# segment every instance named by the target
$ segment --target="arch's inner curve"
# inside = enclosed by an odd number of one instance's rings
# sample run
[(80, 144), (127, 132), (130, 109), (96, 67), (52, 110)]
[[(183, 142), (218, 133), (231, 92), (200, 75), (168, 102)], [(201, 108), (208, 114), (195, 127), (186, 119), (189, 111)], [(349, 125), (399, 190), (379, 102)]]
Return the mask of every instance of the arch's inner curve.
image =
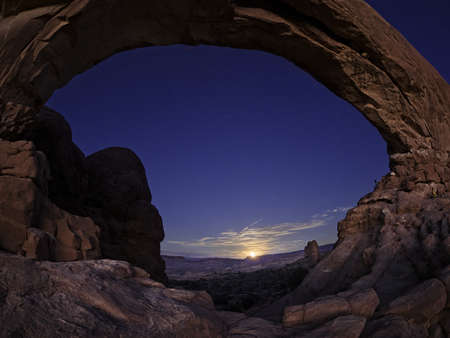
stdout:
[[(355, 205), (359, 197), (372, 189), (374, 182), (387, 172), (385, 145), (372, 126), (352, 107), (337, 98), (313, 79), (285, 60), (265, 53), (210, 47), (175, 46), (171, 47), (154, 47), (124, 53), (112, 58), (79, 77), (53, 96), (47, 105), (66, 116), (72, 128), (74, 141), (87, 155), (112, 146), (123, 146), (135, 151), (144, 165), (156, 206), (163, 217), (166, 236), (162, 249), (173, 254), (237, 257), (246, 257), (251, 248), (261, 254), (295, 251), (304, 247), (307, 241), (314, 239), (324, 244), (336, 242), (336, 223), (346, 214), (343, 210)], [(292, 230), (301, 223), (318, 226), (307, 231), (293, 231), (278, 238), (261, 238), (263, 227), (270, 229), (282, 223), (291, 223)], [(224, 247), (220, 232), (239, 231), (256, 222), (261, 233), (241, 241), (237, 235), (227, 238), (234, 243)], [(336, 210), (325, 217), (326, 210)], [(208, 243), (198, 240), (209, 237)]]

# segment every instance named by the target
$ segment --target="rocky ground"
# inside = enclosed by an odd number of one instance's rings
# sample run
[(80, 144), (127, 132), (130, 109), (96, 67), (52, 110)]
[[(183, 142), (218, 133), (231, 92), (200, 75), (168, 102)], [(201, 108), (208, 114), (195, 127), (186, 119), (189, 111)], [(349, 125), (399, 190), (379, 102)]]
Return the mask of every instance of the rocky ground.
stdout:
[(445, 338), (450, 332), (450, 315), (448, 297), (450, 290), (450, 269), (444, 269), (439, 276), (425, 281), (401, 295), (385, 306), (381, 306), (377, 292), (373, 289), (351, 290), (319, 298), (307, 303), (285, 307), (282, 323), (277, 323), (247, 314), (216, 309), (210, 296), (204, 291), (191, 291), (169, 288), (153, 280), (148, 273), (123, 261), (105, 260), (89, 260), (73, 262), (40, 262), (20, 256), (0, 252), (0, 332), (0, 337), (46, 338), (51, 337), (159, 337), (246, 337), (346, 337), (350, 338), (365, 337), (371, 338), (392, 337), (418, 338), (427, 337)]

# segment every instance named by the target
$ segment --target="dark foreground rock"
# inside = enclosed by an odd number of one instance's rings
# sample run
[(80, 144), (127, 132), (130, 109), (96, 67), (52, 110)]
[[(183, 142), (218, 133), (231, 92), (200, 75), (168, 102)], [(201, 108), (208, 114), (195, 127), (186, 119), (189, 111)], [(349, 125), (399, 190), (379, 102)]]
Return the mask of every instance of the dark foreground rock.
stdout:
[[(378, 299), (374, 290), (354, 291), (327, 297), (300, 306), (286, 309), (284, 325), (236, 312), (217, 311), (209, 294), (204, 291), (191, 291), (167, 288), (162, 284), (151, 279), (147, 272), (124, 261), (105, 260), (87, 260), (75, 262), (40, 262), (0, 251), (0, 337), (44, 338), (81, 337), (185, 337), (193, 338), (214, 337), (370, 337), (427, 337), (433, 333), (449, 334), (449, 313), (441, 311), (443, 302), (431, 309), (423, 309), (424, 316), (416, 316), (422, 305), (417, 302), (417, 295), (436, 283), (441, 283), (437, 295), (441, 297), (445, 289), (442, 282), (432, 280), (404, 295), (394, 302), (390, 310), (377, 311)], [(398, 304), (411, 304), (400, 310)]]
[(124, 261), (104, 260), (89, 260), (74, 262), (39, 262), (22, 257), (0, 252), (0, 337), (38, 338), (95, 337), (153, 337), (157, 338), (172, 337), (198, 338), (209, 337), (288, 337), (292, 333), (279, 324), (270, 322), (260, 318), (252, 318), (240, 313), (216, 311), (210, 295), (203, 291), (190, 291), (167, 288), (162, 284), (151, 279), (147, 272)]
[(38, 262), (6, 254), (0, 254), (0, 333), (0, 337), (135, 337), (223, 337), (226, 333), (226, 326), (213, 310), (212, 299), (204, 292), (192, 292), (165, 288), (163, 285), (150, 279), (148, 273), (123, 261), (101, 260), (64, 263)]

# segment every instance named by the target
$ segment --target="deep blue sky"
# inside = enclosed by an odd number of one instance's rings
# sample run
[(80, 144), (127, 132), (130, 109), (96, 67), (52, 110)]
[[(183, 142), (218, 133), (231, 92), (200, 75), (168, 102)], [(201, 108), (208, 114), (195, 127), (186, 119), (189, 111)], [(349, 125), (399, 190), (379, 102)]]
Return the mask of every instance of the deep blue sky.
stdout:
[[(71, 124), (74, 140), (86, 155), (110, 146), (123, 146), (134, 150), (145, 165), (154, 203), (159, 209), (164, 221), (166, 236), (163, 246), (164, 252), (174, 254), (240, 257), (256, 250), (257, 254), (301, 250), (308, 240), (316, 239), (321, 243), (335, 242), (337, 221), (344, 217), (346, 208), (356, 205), (359, 198), (372, 190), (374, 181), (389, 171), (386, 145), (376, 130), (350, 105), (337, 97), (308, 75), (282, 58), (261, 52), (212, 47), (171, 46), (146, 48), (118, 54), (74, 79), (70, 84), (55, 93), (47, 105), (63, 114)], [(418, 1), (369, 1), (389, 22), (399, 29), (448, 81), (450, 73), (449, 59), (450, 5), (447, 0), (428, 2)]]

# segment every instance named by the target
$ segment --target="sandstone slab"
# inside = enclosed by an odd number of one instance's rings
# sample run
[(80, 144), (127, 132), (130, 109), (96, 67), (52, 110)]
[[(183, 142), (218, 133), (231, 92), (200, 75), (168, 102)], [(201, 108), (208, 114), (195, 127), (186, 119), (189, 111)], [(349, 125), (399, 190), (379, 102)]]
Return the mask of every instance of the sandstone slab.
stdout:
[(304, 334), (299, 335), (296, 337), (311, 338), (335, 337), (344, 338), (359, 338), (364, 329), (367, 318), (350, 315), (346, 316), (341, 316), (334, 319), (322, 325), (316, 329), (310, 331)]
[(405, 316), (406, 318), (410, 318), (419, 323), (428, 321), (439, 313), (445, 308), (447, 301), (447, 292), (445, 287), (442, 282), (437, 279), (430, 279), (415, 287), (404, 295), (399, 297), (390, 303), (385, 313)]
[(226, 326), (212, 310), (209, 303), (197, 299), (206, 299), (205, 295), (186, 291), (181, 298), (178, 290), (165, 289), (161, 284), (148, 283), (150, 280), (142, 271), (125, 262), (108, 260), (85, 261), (64, 263), (38, 262), (21, 257), (0, 253), (0, 321), (9, 325), (0, 325), (0, 336), (5, 337), (21, 336), (25, 338), (41, 337), (148, 337), (223, 337), (226, 333)]
[(394, 316), (385, 316), (379, 319), (367, 322), (367, 326), (363, 333), (363, 337), (374, 338), (396, 337), (399, 338), (422, 338), (428, 336), (428, 330), (424, 326), (409, 322), (404, 318), (400, 316)]

